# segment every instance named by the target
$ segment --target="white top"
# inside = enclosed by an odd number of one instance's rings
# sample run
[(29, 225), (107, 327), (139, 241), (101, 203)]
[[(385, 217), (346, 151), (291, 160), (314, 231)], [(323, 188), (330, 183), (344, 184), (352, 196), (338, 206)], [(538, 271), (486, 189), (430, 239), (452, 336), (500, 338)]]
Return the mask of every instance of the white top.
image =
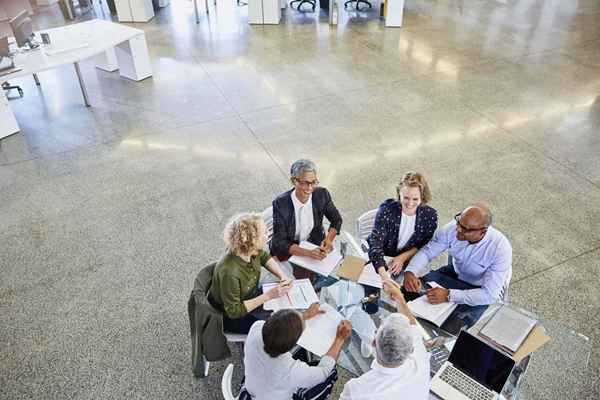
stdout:
[(310, 195), (308, 200), (306, 203), (302, 203), (297, 197), (295, 188), (291, 194), (293, 204), (295, 213), (295, 240), (299, 242), (306, 241), (314, 226), (314, 220), (312, 204), (312, 194)]
[(401, 221), (399, 229), (397, 250), (399, 250), (403, 248), (413, 234), (415, 230), (416, 214), (412, 216), (409, 216), (402, 212)]
[(413, 338), (414, 352), (400, 367), (394, 368), (383, 367), (374, 360), (371, 366), (371, 370), (359, 377), (347, 382), (339, 400), (365, 400), (369, 399), (386, 400), (397, 400), (401, 399), (422, 400), (429, 400), (430, 373), (429, 354), (425, 349), (420, 332), (416, 326), (410, 326), (411, 334)]
[(299, 360), (294, 360), (289, 352), (272, 359), (264, 350), (264, 344), (262, 338), (262, 331), (265, 321), (257, 321), (252, 326), (249, 332), (244, 346), (245, 384), (246, 389), (252, 396), (254, 400), (287, 400), (292, 399), (294, 393), (301, 388), (310, 388), (324, 381), (335, 367), (335, 360), (329, 356), (323, 356), (318, 366), (311, 366)]

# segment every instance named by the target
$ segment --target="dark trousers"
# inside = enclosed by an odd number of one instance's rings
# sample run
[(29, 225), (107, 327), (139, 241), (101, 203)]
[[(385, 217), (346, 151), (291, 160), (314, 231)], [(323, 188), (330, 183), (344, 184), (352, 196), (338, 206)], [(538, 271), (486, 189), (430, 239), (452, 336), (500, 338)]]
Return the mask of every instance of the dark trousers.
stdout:
[[(472, 306), (464, 304), (459, 304), (443, 325), (440, 327), (444, 330), (450, 333), (456, 334), (464, 327), (468, 328), (474, 325), (485, 311), (489, 305)], [(448, 289), (466, 290), (479, 288), (479, 286), (475, 286), (463, 281), (459, 280), (452, 266), (448, 265), (430, 272), (421, 278), (425, 282), (433, 281)], [(414, 293), (409, 294), (414, 296)]]
[(272, 312), (266, 311), (261, 307), (253, 311), (240, 318), (234, 319), (230, 318), (225, 314), (223, 314), (223, 331), (226, 333), (230, 333), (247, 334), (254, 323), (259, 320), (266, 320)]

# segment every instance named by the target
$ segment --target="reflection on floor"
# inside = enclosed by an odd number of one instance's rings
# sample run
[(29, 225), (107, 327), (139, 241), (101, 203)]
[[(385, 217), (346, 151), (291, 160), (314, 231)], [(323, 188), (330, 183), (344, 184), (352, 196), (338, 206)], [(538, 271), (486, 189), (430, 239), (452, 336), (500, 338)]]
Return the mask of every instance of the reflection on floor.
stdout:
[[(206, 14), (201, 0), (201, 23), (196, 25), (191, 1), (174, 0), (148, 24), (130, 24), (146, 32), (155, 77), (136, 84), (84, 63), (83, 70), (93, 107), (84, 108), (72, 67), (41, 73), (39, 89), (30, 77), (14, 80), (25, 89), (25, 99), (10, 101), (23, 132), (0, 141), (0, 238), (2, 245), (0, 299), (1, 383), (3, 398), (182, 398), (220, 399), (220, 378), (226, 363), (214, 363), (207, 381), (191, 381), (185, 302), (197, 270), (224, 251), (219, 235), (225, 222), (234, 212), (267, 208), (275, 195), (288, 188), (287, 171), (292, 160), (309, 157), (319, 165), (319, 179), (331, 192), (344, 217), (344, 228), (353, 233), (356, 217), (391, 196), (402, 172), (417, 169), (428, 176), (441, 223), (474, 200), (488, 200), (495, 213), (495, 225), (509, 236), (514, 248), (514, 272), (510, 300), (589, 337), (593, 347), (588, 371), (565, 372), (575, 384), (567, 397), (558, 392), (550, 398), (599, 398), (600, 291), (597, 287), (600, 251), (600, 4), (595, 0), (565, 1), (497, 0), (407, 1), (403, 29), (386, 29), (378, 17), (379, 2), (371, 12), (340, 11), (340, 24), (331, 28), (325, 11), (300, 13), (288, 7), (279, 26), (248, 26), (246, 8), (222, 0)], [(37, 8), (34, 21), (39, 29), (64, 24), (58, 5)], [(110, 17), (105, 1), (81, 19)], [(544, 392), (530, 388), (526, 398), (548, 398)]]

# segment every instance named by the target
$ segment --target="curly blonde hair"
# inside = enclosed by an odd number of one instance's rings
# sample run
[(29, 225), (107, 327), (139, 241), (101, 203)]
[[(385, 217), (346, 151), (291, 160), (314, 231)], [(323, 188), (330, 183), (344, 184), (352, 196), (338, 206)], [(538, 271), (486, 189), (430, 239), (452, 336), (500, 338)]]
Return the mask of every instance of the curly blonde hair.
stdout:
[(404, 187), (416, 187), (419, 189), (421, 196), (421, 202), (424, 204), (431, 202), (432, 196), (428, 184), (424, 176), (420, 173), (411, 171), (404, 174), (397, 187), (397, 192), (398, 200), (400, 200), (400, 190)]
[(229, 220), (223, 232), (223, 238), (230, 250), (236, 254), (246, 255), (250, 255), (259, 248), (260, 237), (259, 236), (259, 226), (261, 222), (264, 222), (261, 214), (255, 213), (242, 213), (236, 215)]

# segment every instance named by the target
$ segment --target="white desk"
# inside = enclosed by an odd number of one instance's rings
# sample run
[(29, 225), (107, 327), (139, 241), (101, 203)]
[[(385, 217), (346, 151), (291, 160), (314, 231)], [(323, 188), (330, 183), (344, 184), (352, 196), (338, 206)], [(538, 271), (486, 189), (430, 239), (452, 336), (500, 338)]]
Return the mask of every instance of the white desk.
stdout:
[[(98, 19), (72, 25), (41, 31), (49, 34), (54, 48), (67, 38), (71, 48), (87, 44), (87, 46), (57, 53), (50, 55), (46, 53), (52, 49), (48, 48), (18, 54), (15, 58), (15, 65), (22, 67), (22, 70), (0, 77), (0, 81), (11, 81), (18, 77), (27, 76), (73, 63), (78, 78), (86, 106), (90, 106), (89, 100), (79, 65), (80, 61), (93, 57), (97, 68), (111, 72), (119, 70), (121, 76), (135, 81), (139, 81), (152, 76), (150, 61), (144, 31)], [(0, 139), (20, 131), (4, 94), (0, 94)], [(54, 50), (58, 50), (66, 48), (62, 47)]]

